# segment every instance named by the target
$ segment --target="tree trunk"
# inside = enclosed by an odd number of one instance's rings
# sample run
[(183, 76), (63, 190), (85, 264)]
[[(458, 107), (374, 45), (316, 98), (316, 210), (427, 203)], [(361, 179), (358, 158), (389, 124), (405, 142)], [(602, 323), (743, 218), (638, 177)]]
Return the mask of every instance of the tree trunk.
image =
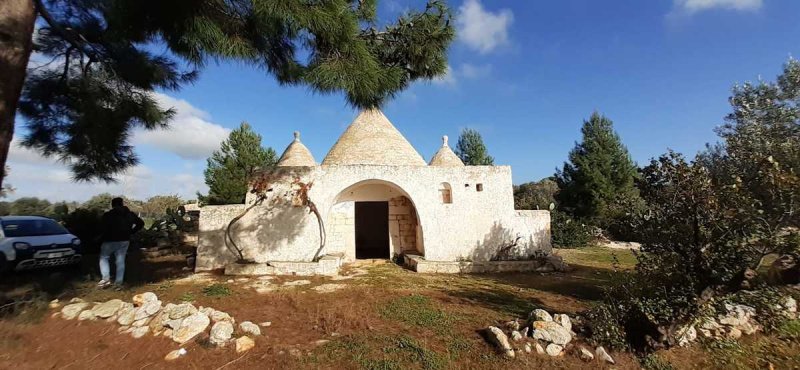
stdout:
[(17, 106), (22, 90), (32, 46), (32, 39), (36, 14), (33, 0), (0, 0), (0, 189), (6, 174), (6, 163), (14, 131), (14, 122)]

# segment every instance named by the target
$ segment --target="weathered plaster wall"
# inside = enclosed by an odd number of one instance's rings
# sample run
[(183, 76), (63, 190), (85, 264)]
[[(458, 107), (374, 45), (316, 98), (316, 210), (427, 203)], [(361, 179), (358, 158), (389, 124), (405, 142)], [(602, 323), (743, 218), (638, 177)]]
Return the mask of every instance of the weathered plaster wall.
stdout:
[[(550, 216), (548, 211), (514, 211), (510, 166), (438, 167), (424, 166), (329, 165), (325, 166), (277, 169), (269, 176), (284, 179), (273, 184), (265, 205), (258, 206), (240, 221), (237, 231), (237, 240), (247, 251), (249, 257), (259, 262), (274, 261), (309, 261), (319, 245), (319, 232), (316, 220), (306, 209), (290, 206), (294, 178), (313, 185), (308, 194), (322, 214), (328, 229), (328, 243), (323, 253), (343, 253), (347, 261), (354, 256), (354, 237), (350, 234), (348, 220), (352, 212), (352, 200), (384, 200), (404, 196), (409, 199), (419, 224), (415, 231), (415, 247), (430, 261), (487, 260), (502, 246), (516, 245), (511, 250), (513, 258), (525, 258), (539, 250), (550, 251)], [(198, 268), (216, 268), (231, 258), (218, 255), (230, 253), (225, 249), (223, 235), (217, 235), (213, 232), (224, 233), (224, 226), (220, 227), (219, 219), (227, 217), (221, 209), (204, 207), (201, 212), (201, 231), (198, 255)], [(443, 204), (441, 191), (442, 183), (450, 184), (452, 203)], [(248, 204), (256, 198), (249, 194)]]

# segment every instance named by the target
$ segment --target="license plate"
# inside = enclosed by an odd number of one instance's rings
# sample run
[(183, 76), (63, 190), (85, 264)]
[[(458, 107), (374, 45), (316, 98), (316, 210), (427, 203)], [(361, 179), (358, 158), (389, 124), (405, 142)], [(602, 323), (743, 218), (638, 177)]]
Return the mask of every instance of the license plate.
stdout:
[(51, 254), (47, 254), (46, 258), (59, 258), (63, 256), (65, 254), (63, 253), (49, 253)]

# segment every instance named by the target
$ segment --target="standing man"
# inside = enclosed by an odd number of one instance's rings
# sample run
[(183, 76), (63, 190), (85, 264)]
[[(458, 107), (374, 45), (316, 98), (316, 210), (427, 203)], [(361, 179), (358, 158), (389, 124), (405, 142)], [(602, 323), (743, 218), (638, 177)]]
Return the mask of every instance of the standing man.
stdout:
[(102, 243), (100, 252), (99, 265), (102, 277), (102, 280), (98, 283), (98, 287), (103, 288), (111, 286), (109, 259), (112, 254), (115, 256), (115, 261), (116, 271), (114, 284), (117, 288), (121, 288), (123, 281), (125, 269), (125, 260), (130, 241), (131, 235), (144, 228), (144, 221), (126, 207), (123, 203), (123, 198), (113, 198), (111, 203), (112, 209), (105, 213), (102, 217)]

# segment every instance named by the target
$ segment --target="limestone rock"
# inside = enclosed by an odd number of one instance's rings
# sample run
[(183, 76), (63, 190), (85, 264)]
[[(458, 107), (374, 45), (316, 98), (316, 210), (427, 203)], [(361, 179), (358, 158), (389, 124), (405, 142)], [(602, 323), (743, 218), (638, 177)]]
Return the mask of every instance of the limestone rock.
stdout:
[(139, 320), (135, 320), (131, 325), (133, 327), (140, 327), (147, 326), (149, 323), (151, 319), (150, 317), (146, 317), (144, 318)]
[(697, 337), (697, 332), (693, 325), (688, 326), (677, 330), (677, 340), (679, 346), (686, 346), (695, 341)]
[(737, 339), (741, 338), (741, 337), (743, 334), (741, 330), (736, 327), (731, 327), (728, 332), (727, 335), (728, 338), (736, 340)]
[(224, 321), (219, 321), (214, 324), (211, 329), (210, 336), (210, 342), (215, 345), (220, 346), (224, 346), (231, 338), (234, 330), (233, 326), (230, 322)]
[(551, 265), (555, 271), (562, 272), (567, 272), (571, 271), (571, 267), (565, 262), (561, 256), (551, 254), (551, 255), (547, 256), (547, 264)]
[(101, 304), (95, 308), (93, 310), (96, 316), (100, 318), (108, 318), (116, 315), (119, 310), (124, 306), (124, 301), (117, 299), (113, 299), (108, 301)]
[(117, 330), (118, 333), (123, 333), (127, 331), (127, 330), (131, 328), (128, 326), (120, 326)]
[(530, 328), (526, 326), (521, 332), (521, 333), (523, 337), (527, 337), (529, 332)]
[(264, 322), (263, 322), (259, 324), (259, 325), (263, 327), (267, 327), (271, 326), (272, 323), (268, 321)]
[(210, 322), (209, 317), (202, 313), (198, 312), (189, 316), (182, 321), (180, 327), (176, 330), (174, 330), (172, 338), (175, 341), (182, 344), (187, 342), (205, 330), (209, 326)]
[(176, 305), (169, 310), (168, 309), (168, 314), (170, 319), (182, 319), (191, 315), (199, 311), (190, 303), (183, 303)]
[(135, 320), (135, 308), (131, 307), (123, 307), (118, 313), (117, 323), (124, 326), (130, 326)]
[(524, 351), (527, 353), (531, 353), (533, 350), (533, 348), (531, 344), (529, 343), (525, 343), (524, 347)]
[(536, 349), (537, 354), (545, 354), (546, 352), (544, 348), (542, 346), (537, 340), (534, 345), (535, 351)]
[(792, 296), (787, 296), (782, 299), (781, 306), (783, 307), (785, 316), (789, 318), (793, 319), (797, 317), (797, 302)]
[(284, 283), (283, 286), (296, 286), (307, 285), (311, 284), (311, 281), (307, 280), (297, 280), (295, 281), (289, 281)]
[(532, 338), (539, 340), (541, 340), (547, 342), (551, 342), (552, 340), (549, 333), (547, 331), (543, 330), (538, 330), (534, 329), (533, 331)]
[(563, 346), (570, 342), (572, 338), (570, 331), (566, 329), (558, 323), (551, 321), (534, 321), (533, 326), (537, 331), (541, 330), (547, 332), (550, 338), (550, 342), (558, 345)]
[(89, 307), (89, 303), (85, 302), (79, 302), (73, 303), (67, 305), (62, 308), (61, 312), (63, 319), (71, 320), (77, 317), (84, 310)]
[(186, 355), (187, 351), (185, 349), (181, 348), (180, 349), (171, 351), (165, 356), (165, 360), (170, 361), (176, 360), (177, 359), (185, 355)]
[(70, 299), (69, 304), (78, 303), (86, 302), (82, 299), (77, 297), (73, 297), (75, 298)]
[(535, 309), (530, 313), (529, 317), (530, 319), (534, 319), (534, 321), (545, 321), (549, 322), (553, 320), (552, 316), (546, 311), (542, 309)]
[(579, 355), (581, 359), (587, 362), (592, 361), (594, 360), (594, 356), (591, 351), (590, 351), (582, 346), (580, 347), (579, 348)]
[(523, 339), (523, 338), (522, 334), (518, 331), (515, 330), (511, 332), (511, 339), (514, 341), (519, 341)]
[(568, 315), (564, 314), (555, 314), (553, 317), (553, 321), (559, 324), (567, 330), (570, 331), (572, 330), (572, 323)]
[(239, 326), (242, 332), (253, 335), (257, 336), (261, 335), (261, 330), (259, 326), (249, 321), (245, 321), (239, 324)]
[(143, 327), (138, 327), (134, 328), (131, 332), (131, 336), (138, 339), (144, 336), (149, 332), (150, 328), (147, 326), (141, 326)]
[(164, 326), (173, 329), (178, 329), (181, 325), (184, 319), (174, 319), (170, 320), (166, 320), (164, 323)]
[(489, 342), (495, 345), (506, 357), (513, 358), (514, 356), (514, 351), (511, 346), (505, 333), (500, 329), (491, 325), (486, 331), (486, 336)]
[(615, 364), (615, 362), (613, 358), (608, 354), (604, 347), (600, 346), (596, 348), (595, 353), (599, 359), (606, 362), (610, 364)]
[(150, 292), (147, 292), (139, 294), (133, 296), (132, 300), (134, 305), (137, 307), (143, 306), (146, 302), (155, 301), (159, 300), (158, 299), (157, 297), (154, 293)]
[(164, 330), (166, 321), (168, 320), (168, 316), (165, 312), (160, 312), (154, 316), (151, 320), (148, 325), (151, 331), (154, 335), (158, 335)]
[(48, 306), (51, 309), (55, 309), (60, 307), (61, 305), (59, 299), (55, 299), (51, 301), (50, 302)]
[(238, 337), (235, 341), (235, 349), (237, 353), (242, 353), (247, 351), (251, 349), (255, 346), (255, 342), (250, 338), (246, 336)]
[(518, 320), (512, 320), (505, 323), (505, 325), (506, 329), (510, 331), (518, 331), (520, 328), (520, 324)]
[(81, 311), (79, 315), (78, 316), (78, 320), (80, 321), (89, 320), (93, 321), (97, 318), (93, 310), (87, 309), (88, 310)]
[(234, 325), (235, 321), (229, 314), (222, 311), (215, 310), (209, 315), (211, 320), (216, 323), (216, 322), (225, 321), (230, 323)]
[(552, 344), (548, 344), (544, 351), (550, 356), (555, 357), (561, 355), (563, 351), (563, 347), (559, 345), (551, 343)]
[(344, 284), (322, 284), (311, 289), (321, 293), (330, 293), (346, 287), (346, 285)]

